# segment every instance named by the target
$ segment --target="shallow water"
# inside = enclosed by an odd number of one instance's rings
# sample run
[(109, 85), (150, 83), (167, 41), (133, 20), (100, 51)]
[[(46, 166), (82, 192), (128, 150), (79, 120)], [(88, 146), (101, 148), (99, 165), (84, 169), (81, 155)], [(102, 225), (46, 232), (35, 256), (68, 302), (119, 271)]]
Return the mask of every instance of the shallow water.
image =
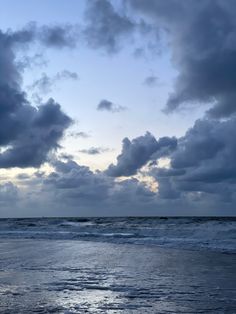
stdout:
[(192, 251), (161, 248), (153, 246), (67, 240), (11, 239), (1, 239), (0, 246), (0, 313), (68, 313), (196, 313), (236, 313), (236, 255), (202, 251)]

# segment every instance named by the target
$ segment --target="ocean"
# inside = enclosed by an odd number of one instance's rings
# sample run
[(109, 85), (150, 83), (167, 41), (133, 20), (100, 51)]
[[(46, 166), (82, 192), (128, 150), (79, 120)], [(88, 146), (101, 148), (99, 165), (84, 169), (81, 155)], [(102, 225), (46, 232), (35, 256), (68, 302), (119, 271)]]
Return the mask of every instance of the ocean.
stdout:
[(141, 218), (54, 218), (0, 219), (0, 313), (62, 313), (66, 314), (79, 313), (216, 313), (236, 313), (236, 218), (173, 218)]
[(40, 218), (18, 219), (0, 219), (0, 238), (40, 239), (59, 240), (77, 240), (103, 242), (122, 243), (128, 243), (138, 245), (155, 245), (159, 247), (178, 248), (196, 250), (207, 250), (231, 253), (236, 253), (236, 218), (231, 217), (223, 218), (198, 217), (188, 218), (183, 217), (175, 218), (129, 217), (131, 218)]

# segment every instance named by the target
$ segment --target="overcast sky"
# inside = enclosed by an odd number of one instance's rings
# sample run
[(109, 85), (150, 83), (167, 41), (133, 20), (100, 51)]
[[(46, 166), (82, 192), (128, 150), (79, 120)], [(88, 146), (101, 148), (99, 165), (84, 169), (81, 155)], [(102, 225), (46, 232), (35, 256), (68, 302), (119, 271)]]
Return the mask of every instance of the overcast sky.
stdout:
[(0, 174), (0, 217), (51, 216), (62, 216), (185, 215), (235, 215), (236, 201), (235, 185), (236, 181), (236, 116), (236, 2), (232, 0), (81, 0), (34, 0), (0, 0)]

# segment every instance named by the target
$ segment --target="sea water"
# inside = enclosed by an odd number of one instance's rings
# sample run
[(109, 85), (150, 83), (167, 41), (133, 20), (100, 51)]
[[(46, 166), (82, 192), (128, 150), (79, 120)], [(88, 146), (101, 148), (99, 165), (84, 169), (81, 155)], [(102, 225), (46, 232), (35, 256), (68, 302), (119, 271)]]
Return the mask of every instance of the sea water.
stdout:
[(131, 217), (127, 218), (42, 218), (20, 219), (0, 219), (0, 238), (48, 239), (69, 240), (85, 240), (102, 242), (123, 243), (150, 245), (155, 245), (161, 247), (166, 247), (196, 250), (207, 250), (236, 253), (236, 218), (231, 217), (223, 218), (198, 217), (186, 218), (183, 217), (173, 218), (162, 217), (158, 218)]
[(56, 313), (61, 314), (84, 313), (132, 314), (155, 313), (188, 313), (236, 314), (236, 288), (235, 219), (230, 218), (58, 218), (6, 219), (0, 221), (0, 314)]

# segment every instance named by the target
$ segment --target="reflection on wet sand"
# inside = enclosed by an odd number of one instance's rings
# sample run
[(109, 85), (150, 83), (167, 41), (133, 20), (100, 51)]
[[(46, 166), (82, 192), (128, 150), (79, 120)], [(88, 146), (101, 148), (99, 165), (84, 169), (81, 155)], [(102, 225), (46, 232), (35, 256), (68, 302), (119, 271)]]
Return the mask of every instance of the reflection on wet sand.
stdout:
[(27, 240), (2, 240), (0, 244), (1, 257), (0, 262), (0, 283), (1, 313), (124, 313), (236, 313), (236, 286), (235, 281), (236, 255), (208, 252), (197, 252), (163, 249), (139, 245), (100, 243), (73, 241)]

